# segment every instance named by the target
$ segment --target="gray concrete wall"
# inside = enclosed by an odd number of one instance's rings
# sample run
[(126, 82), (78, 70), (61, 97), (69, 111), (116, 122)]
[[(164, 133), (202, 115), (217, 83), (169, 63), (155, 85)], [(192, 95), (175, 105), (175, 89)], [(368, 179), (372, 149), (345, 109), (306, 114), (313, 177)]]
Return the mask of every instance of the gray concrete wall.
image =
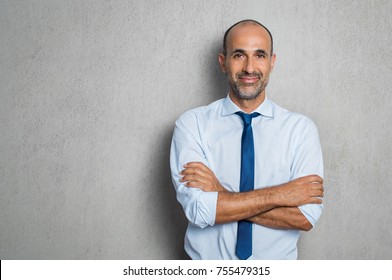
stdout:
[(274, 34), (277, 62), (268, 90), (269, 97), (286, 108), (306, 114), (316, 122), (319, 128), (325, 159), (325, 210), (316, 229), (302, 235), (299, 246), (301, 259), (392, 259), (391, 176), (392, 159), (391, 110), (392, 62), (391, 1), (177, 1), (104, 1), (0, 0), (0, 259), (171, 259), (184, 258), (182, 247), (186, 221), (176, 200), (169, 173), (168, 153), (174, 121), (185, 110), (208, 103), (227, 94), (226, 82), (217, 65), (217, 57), (223, 32), (233, 23), (243, 18), (253, 18), (266, 24)]

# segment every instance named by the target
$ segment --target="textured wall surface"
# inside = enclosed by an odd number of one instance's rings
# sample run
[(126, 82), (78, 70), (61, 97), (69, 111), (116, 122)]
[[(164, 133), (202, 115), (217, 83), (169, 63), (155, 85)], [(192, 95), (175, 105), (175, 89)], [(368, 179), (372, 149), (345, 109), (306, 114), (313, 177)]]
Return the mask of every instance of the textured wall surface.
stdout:
[(274, 36), (277, 62), (267, 90), (269, 97), (282, 106), (309, 116), (318, 124), (325, 158), (325, 209), (316, 229), (302, 235), (299, 246), (301, 259), (392, 259), (391, 177), (392, 157), (392, 103), (390, 95), (392, 84), (392, 1), (233, 1), (64, 1), (38, 0), (26, 1), (0, 0), (0, 259), (176, 259), (185, 257), (182, 248), (186, 220), (176, 200), (169, 173), (169, 146), (175, 119), (185, 110), (208, 103), (227, 94), (226, 82), (217, 65), (217, 56), (224, 31), (233, 23), (243, 18), (254, 18), (269, 27)]

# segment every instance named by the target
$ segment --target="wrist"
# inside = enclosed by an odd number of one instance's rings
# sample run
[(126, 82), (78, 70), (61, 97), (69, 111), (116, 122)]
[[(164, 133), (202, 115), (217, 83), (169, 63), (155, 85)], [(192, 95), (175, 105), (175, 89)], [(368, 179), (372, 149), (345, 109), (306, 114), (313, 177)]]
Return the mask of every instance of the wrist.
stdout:
[(220, 183), (217, 188), (217, 191), (220, 192), (228, 192), (228, 190), (224, 188)]
[(270, 207), (271, 209), (277, 207), (283, 206), (284, 202), (282, 195), (280, 191), (279, 187), (268, 187), (260, 190), (263, 191), (259, 194), (263, 197), (264, 201), (264, 203)]

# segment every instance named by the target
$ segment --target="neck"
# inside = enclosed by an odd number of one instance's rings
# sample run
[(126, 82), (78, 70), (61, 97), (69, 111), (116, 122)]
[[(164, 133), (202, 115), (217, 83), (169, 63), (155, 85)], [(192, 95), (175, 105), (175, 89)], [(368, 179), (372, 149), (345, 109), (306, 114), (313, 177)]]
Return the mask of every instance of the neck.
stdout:
[(247, 113), (251, 113), (263, 103), (265, 99), (265, 91), (261, 92), (260, 95), (253, 99), (245, 99), (237, 97), (231, 90), (229, 94), (229, 95), (232, 101), (242, 110)]

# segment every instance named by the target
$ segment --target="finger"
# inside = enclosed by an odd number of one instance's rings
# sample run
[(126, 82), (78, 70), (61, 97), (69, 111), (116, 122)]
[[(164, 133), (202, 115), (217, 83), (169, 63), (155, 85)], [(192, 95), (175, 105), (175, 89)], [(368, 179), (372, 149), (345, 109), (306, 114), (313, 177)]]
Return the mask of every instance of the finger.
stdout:
[(196, 188), (200, 189), (204, 191), (208, 191), (208, 186), (205, 185), (200, 183), (201, 182), (192, 181), (191, 182), (187, 182), (186, 181), (185, 186), (191, 188)]
[(321, 191), (315, 191), (310, 195), (313, 197), (324, 197), (324, 193)]
[(302, 187), (300, 188), (295, 188), (298, 192), (304, 194), (302, 195), (306, 195), (308, 197), (323, 197), (324, 193), (323, 189), (318, 183), (318, 186), (314, 186), (316, 185), (311, 183), (309, 184), (300, 186)]
[(184, 167), (185, 169), (190, 168), (196, 168), (204, 171), (205, 172), (209, 173), (212, 172), (211, 169), (201, 162), (190, 162), (184, 165)]
[(192, 167), (206, 167), (206, 165), (201, 162), (189, 162), (185, 164), (184, 165), (185, 168)]
[(180, 177), (180, 182), (191, 182), (199, 184), (207, 185), (210, 184), (210, 181), (204, 177), (196, 175), (187, 175), (181, 178)]
[(184, 172), (181, 172), (180, 175), (182, 176), (182, 180), (184, 181), (195, 180), (204, 180), (202, 181), (208, 180), (209, 177), (208, 174), (206, 174), (199, 170), (184, 170)]
[(180, 182), (197, 181), (195, 182), (200, 181), (201, 181), (203, 177), (199, 177), (198, 175), (192, 174), (188, 174), (190, 175), (186, 175), (180, 178)]
[(199, 189), (203, 188), (203, 185), (196, 181), (189, 181), (184, 184), (184, 185), (188, 187), (195, 188), (201, 188)]
[(324, 179), (319, 176), (315, 174), (310, 174), (312, 175), (309, 175), (302, 177), (296, 179), (298, 180), (309, 183), (318, 183), (322, 184)]
[(309, 185), (311, 189), (316, 190), (324, 191), (324, 188), (322, 184), (318, 183), (310, 183)]
[(309, 180), (309, 182), (323, 184), (323, 178), (317, 175), (310, 175)]
[(195, 167), (187, 167), (180, 172), (180, 173), (185, 174), (194, 174), (204, 172), (201, 168)]
[(313, 197), (324, 197), (324, 192), (321, 190), (313, 190), (312, 194), (310, 195)]
[(298, 182), (297, 186), (301, 186), (305, 188), (307, 188), (313, 190), (323, 190), (324, 188), (323, 189), (323, 184), (319, 182), (314, 182), (310, 181), (308, 182)]
[(324, 191), (324, 188), (322, 184), (318, 183), (310, 183), (306, 185), (308, 187), (313, 190), (319, 190)]
[(212, 174), (209, 172), (208, 172), (205, 170), (195, 167), (190, 167), (185, 169), (180, 172), (180, 175), (197, 175), (205, 177), (211, 177)]
[(310, 203), (313, 204), (322, 204), (323, 200), (320, 198), (315, 197), (313, 198), (312, 199)]

